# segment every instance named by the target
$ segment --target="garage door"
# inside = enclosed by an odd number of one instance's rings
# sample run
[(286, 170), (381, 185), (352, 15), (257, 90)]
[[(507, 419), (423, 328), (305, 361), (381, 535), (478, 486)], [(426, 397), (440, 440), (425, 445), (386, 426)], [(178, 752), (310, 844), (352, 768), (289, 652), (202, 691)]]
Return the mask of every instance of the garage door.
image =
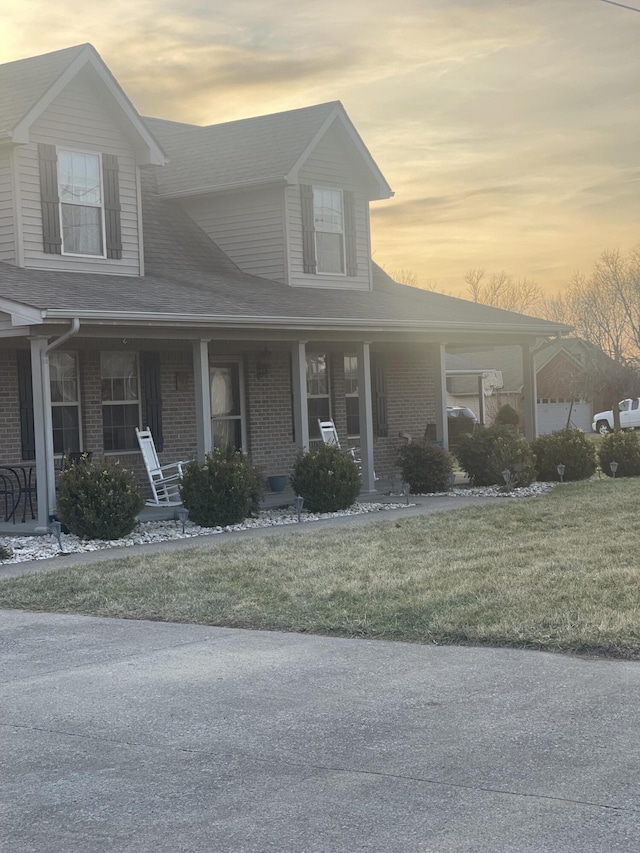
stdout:
[(543, 400), (538, 401), (537, 409), (538, 429), (538, 435), (548, 434), (566, 427), (569, 420), (569, 427), (580, 429), (586, 432), (591, 432), (592, 414), (592, 407), (591, 403), (556, 400)]

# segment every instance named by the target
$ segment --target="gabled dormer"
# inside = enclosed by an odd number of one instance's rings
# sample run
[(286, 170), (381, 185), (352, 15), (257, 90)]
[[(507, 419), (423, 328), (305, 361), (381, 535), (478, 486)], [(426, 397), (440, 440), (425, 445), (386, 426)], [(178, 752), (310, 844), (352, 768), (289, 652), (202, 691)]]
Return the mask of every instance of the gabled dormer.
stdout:
[(200, 127), (155, 119), (144, 119), (169, 156), (169, 166), (158, 171), (158, 189), (160, 197), (177, 200), (194, 221), (245, 271), (294, 286), (341, 288), (366, 290), (371, 288), (369, 202), (391, 196), (391, 190), (339, 101), (306, 108), (207, 127)]
[(139, 167), (165, 163), (164, 153), (111, 73), (93, 47), (87, 44), (0, 66), (0, 89), (5, 95), (0, 106), (0, 260), (22, 267), (138, 276), (144, 272), (139, 181)]

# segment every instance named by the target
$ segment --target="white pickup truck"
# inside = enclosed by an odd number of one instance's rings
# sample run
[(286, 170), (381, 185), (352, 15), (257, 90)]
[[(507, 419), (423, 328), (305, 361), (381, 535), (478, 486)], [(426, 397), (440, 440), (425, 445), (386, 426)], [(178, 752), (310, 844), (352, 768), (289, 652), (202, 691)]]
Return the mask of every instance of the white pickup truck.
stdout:
[[(640, 429), (640, 398), (622, 400), (618, 405), (620, 413), (620, 427), (623, 429), (635, 428)], [(594, 432), (597, 432), (603, 435), (613, 430), (614, 426), (613, 411), (610, 410), (596, 413), (593, 418), (592, 428)]]

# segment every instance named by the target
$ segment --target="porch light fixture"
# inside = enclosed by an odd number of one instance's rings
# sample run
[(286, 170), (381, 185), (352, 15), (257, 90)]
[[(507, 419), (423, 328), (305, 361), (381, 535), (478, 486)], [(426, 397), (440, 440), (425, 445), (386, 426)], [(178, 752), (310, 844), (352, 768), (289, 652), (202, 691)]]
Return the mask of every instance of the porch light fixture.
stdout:
[(618, 464), (615, 460), (610, 463), (610, 469), (612, 474), (612, 478), (616, 479), (615, 478), (617, 469), (618, 469)]
[(62, 526), (61, 522), (54, 520), (49, 523), (49, 531), (57, 540), (60, 552), (64, 554), (64, 551), (61, 540)]
[(557, 472), (560, 478), (560, 482), (563, 483), (563, 479), (566, 468), (565, 464), (560, 463), (556, 467)]
[(407, 506), (409, 504), (410, 484), (407, 482), (403, 482), (402, 485), (402, 492), (405, 497), (406, 502)]
[(182, 525), (182, 533), (185, 534), (185, 526), (188, 519), (189, 512), (187, 508), (183, 507), (178, 507), (176, 510), (176, 518)]
[(294, 498), (294, 503), (297, 515), (297, 520), (299, 524), (301, 520), (301, 512), (303, 507), (304, 499), (301, 495), (296, 495)]
[(260, 380), (267, 378), (269, 376), (271, 361), (271, 353), (266, 346), (258, 355), (256, 363), (256, 377)]

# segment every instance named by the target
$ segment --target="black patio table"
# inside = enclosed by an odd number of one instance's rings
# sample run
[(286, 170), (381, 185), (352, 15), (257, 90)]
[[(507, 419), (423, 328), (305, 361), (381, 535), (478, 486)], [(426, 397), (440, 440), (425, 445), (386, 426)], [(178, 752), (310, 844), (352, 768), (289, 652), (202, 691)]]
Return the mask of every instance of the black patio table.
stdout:
[(11, 521), (16, 522), (16, 516), (21, 505), (23, 509), (21, 522), (25, 523), (28, 508), (32, 519), (36, 518), (33, 503), (33, 497), (36, 493), (35, 464), (30, 464), (0, 466), (0, 496), (4, 495), (5, 511), (4, 521)]

